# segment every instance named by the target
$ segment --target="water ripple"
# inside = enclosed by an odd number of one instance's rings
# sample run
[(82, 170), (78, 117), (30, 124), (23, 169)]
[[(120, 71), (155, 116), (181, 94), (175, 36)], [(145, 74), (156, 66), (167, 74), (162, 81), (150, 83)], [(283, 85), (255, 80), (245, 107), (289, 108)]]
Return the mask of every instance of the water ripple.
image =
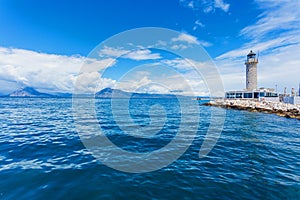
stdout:
[[(198, 152), (209, 125), (210, 107), (201, 107), (200, 122), (196, 138), (190, 137), (195, 113), (190, 109), (190, 118), (184, 123), (180, 123), (180, 113), (178, 113), (178, 104), (169, 99), (165, 102), (161, 100), (134, 100), (130, 113), (135, 123), (142, 126), (146, 133), (162, 129), (150, 138), (135, 139), (131, 136), (123, 132), (115, 121), (109, 108), (110, 100), (97, 100), (98, 123), (104, 133), (116, 144), (128, 151), (146, 152), (158, 149), (172, 140), (177, 133), (179, 126), (183, 126), (188, 136), (182, 140), (194, 140), (191, 146), (177, 161), (162, 169), (154, 172), (142, 174), (128, 174), (111, 169), (99, 163), (82, 144), (74, 126), (71, 99), (20, 99), (0, 98), (0, 199), (126, 199), (296, 199), (300, 199), (300, 126), (299, 121), (261, 113), (253, 113), (242, 111), (228, 110), (223, 132), (214, 149), (204, 159), (199, 159)], [(166, 107), (167, 119), (161, 128), (159, 123), (153, 123), (153, 127), (149, 126), (150, 120), (148, 109), (157, 102)], [(82, 118), (83, 123), (96, 123), (89, 118)], [(159, 120), (161, 116), (157, 113), (152, 113), (153, 120)], [(130, 130), (130, 126), (123, 120), (126, 129)]]

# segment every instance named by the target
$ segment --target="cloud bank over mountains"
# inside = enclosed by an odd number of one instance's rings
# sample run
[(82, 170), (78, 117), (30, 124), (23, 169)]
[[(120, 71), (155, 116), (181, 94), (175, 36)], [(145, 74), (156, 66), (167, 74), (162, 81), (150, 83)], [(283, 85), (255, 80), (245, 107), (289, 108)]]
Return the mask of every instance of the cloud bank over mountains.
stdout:
[[(85, 92), (93, 92), (98, 91), (104, 88), (116, 88), (130, 92), (134, 91), (156, 93), (169, 93), (172, 91), (181, 91), (183, 95), (190, 95), (183, 92), (190, 90), (187, 87), (192, 87), (200, 94), (206, 95), (204, 82), (200, 80), (196, 75), (191, 72), (195, 69), (186, 60), (177, 58), (175, 59), (162, 59), (161, 55), (157, 53), (153, 53), (149, 50), (134, 50), (131, 52), (125, 50), (109, 48), (104, 48), (101, 54), (107, 56), (97, 60), (80, 56), (66, 56), (41, 53), (28, 50), (0, 47), (0, 79), (2, 83), (2, 93), (8, 93), (15, 90), (19, 87), (24, 87), (28, 86), (33, 87), (45, 92), (73, 92), (75, 84), (77, 90)], [(116, 57), (122, 55), (126, 59), (137, 61), (151, 60), (151, 64), (148, 64), (143, 67), (133, 68), (130, 73), (130, 76), (126, 76), (119, 80), (115, 80), (108, 77), (101, 77), (104, 69), (114, 66), (116, 63)], [(189, 84), (183, 84), (183, 82), (178, 82), (178, 77), (175, 72), (169, 69), (179, 70), (182, 75)], [(168, 90), (163, 86), (168, 86)], [(161, 68), (167, 66), (169, 68)]]

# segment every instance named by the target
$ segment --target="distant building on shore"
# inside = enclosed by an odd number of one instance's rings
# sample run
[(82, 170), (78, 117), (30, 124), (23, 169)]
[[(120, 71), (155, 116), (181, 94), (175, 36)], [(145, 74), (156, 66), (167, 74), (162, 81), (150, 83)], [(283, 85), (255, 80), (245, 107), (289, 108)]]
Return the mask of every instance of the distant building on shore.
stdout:
[(273, 89), (267, 88), (257, 88), (257, 70), (258, 58), (255, 53), (251, 50), (249, 54), (248, 54), (245, 62), (246, 68), (246, 89), (238, 91), (229, 91), (225, 93), (225, 98), (244, 99), (257, 99), (269, 97), (278, 97), (277, 91)]
[(294, 88), (291, 89), (291, 94), (287, 94), (286, 91), (286, 87), (285, 90), (284, 94), (280, 94), (279, 97), (279, 101), (286, 103), (293, 104), (300, 104), (300, 83), (299, 85), (299, 90), (298, 94), (296, 93)]

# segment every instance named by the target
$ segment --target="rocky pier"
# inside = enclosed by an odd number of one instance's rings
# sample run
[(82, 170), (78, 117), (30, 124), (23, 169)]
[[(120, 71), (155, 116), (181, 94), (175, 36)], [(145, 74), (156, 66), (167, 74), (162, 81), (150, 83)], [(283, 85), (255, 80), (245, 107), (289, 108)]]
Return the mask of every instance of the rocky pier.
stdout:
[(256, 100), (234, 99), (219, 99), (212, 101), (205, 104), (205, 105), (210, 106), (222, 107), (223, 108), (232, 109), (245, 110), (253, 112), (260, 112), (274, 114), (285, 117), (290, 118), (295, 118), (299, 120), (300, 120), (300, 105), (287, 104), (285, 103), (280, 102), (260, 101)]

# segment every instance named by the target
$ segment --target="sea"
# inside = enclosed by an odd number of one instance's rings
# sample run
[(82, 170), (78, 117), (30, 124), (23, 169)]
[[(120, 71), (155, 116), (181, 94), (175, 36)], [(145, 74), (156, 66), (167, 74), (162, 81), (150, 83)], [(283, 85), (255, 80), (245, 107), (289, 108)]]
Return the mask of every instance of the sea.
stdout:
[[(144, 172), (126, 172), (120, 168), (107, 165), (105, 160), (97, 158), (89, 148), (83, 142), (75, 122), (73, 102), (71, 98), (0, 98), (0, 200), (67, 199), (222, 199), (300, 199), (300, 121), (269, 114), (236, 110), (226, 110), (223, 128), (216, 143), (205, 157), (199, 157), (199, 151), (203, 143), (212, 120), (212, 112), (224, 112), (223, 108), (203, 107), (202, 103), (187, 105), (180, 109), (180, 103), (175, 99), (131, 99), (129, 108), (125, 108), (136, 125), (134, 131), (139, 132), (138, 127), (157, 126), (153, 133), (144, 138), (140, 135), (136, 138), (125, 134), (112, 115), (119, 113), (119, 109), (112, 110), (111, 99), (96, 99), (94, 103), (97, 120), (102, 133), (114, 144), (123, 150), (141, 154), (158, 150), (171, 143), (180, 129), (194, 135), (185, 151), (172, 162), (167, 165), (157, 169)], [(182, 109), (186, 110), (191, 119), (198, 118), (196, 129), (188, 123), (182, 120)], [(129, 161), (121, 163), (130, 165), (130, 158), (119, 154), (119, 159)], [(164, 110), (158, 109), (150, 113), (149, 109), (154, 105), (160, 105)], [(199, 109), (199, 116), (195, 115), (194, 109)], [(164, 119), (164, 123), (151, 123)], [(116, 159), (107, 155), (107, 159)]]

